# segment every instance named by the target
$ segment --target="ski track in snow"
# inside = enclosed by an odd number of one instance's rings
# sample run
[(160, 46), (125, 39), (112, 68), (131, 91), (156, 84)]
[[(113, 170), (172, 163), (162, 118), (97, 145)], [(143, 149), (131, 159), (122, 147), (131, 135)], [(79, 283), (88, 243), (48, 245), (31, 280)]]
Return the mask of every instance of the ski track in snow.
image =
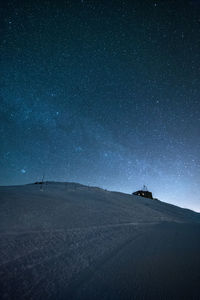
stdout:
[[(3, 238), (4, 236), (11, 235), (19, 236), (22, 235), (39, 234), (44, 233), (52, 233), (50, 234), (58, 233), (62, 233), (80, 231), (96, 230), (101, 229), (113, 228), (127, 226), (134, 226), (151, 225), (155, 225), (159, 223), (160, 222), (131, 222), (127, 223), (121, 223), (104, 225), (96, 226), (92, 226), (73, 228), (65, 229), (45, 230), (35, 230), (15, 232), (16, 231), (0, 234), (0, 238)], [(3, 263), (0, 263), (0, 267), (7, 264), (20, 260), (28, 256), (44, 249), (45, 249), (45, 246), (40, 247), (36, 246), (33, 250), (29, 251), (27, 251), (25, 255), (21, 255), (14, 258), (6, 261), (5, 258)], [(49, 258), (45, 260), (50, 260), (53, 257), (57, 258), (55, 257), (60, 256), (60, 255), (66, 251), (56, 254), (50, 258)]]
[[(37, 277), (31, 285), (28, 283), (24, 283), (25, 287), (21, 287), (23, 294), (27, 296), (31, 293), (30, 290), (35, 290), (38, 285), (47, 277), (52, 278), (57, 271), (53, 264), (58, 264), (58, 269), (62, 269), (62, 264), (71, 271), (68, 273), (64, 274), (65, 282), (65, 287), (69, 285), (71, 278), (80, 273), (84, 269), (88, 267), (93, 262), (108, 253), (119, 245), (124, 243), (128, 237), (134, 238), (131, 233), (127, 233), (126, 227), (128, 226), (134, 228), (140, 224), (137, 222), (130, 222), (132, 223), (112, 224), (97, 226), (92, 226), (81, 228), (71, 228), (67, 230), (59, 229), (54, 231), (50, 230), (39, 231), (37, 230), (22, 232), (16, 235), (15, 232), (9, 232), (9, 236), (11, 236), (11, 250), (9, 248), (9, 243), (6, 250), (1, 255), (4, 262), (0, 265), (1, 269), (0, 273), (1, 277), (1, 281), (7, 282), (14, 281), (16, 285), (18, 281), (26, 282), (26, 274), (37, 272), (39, 267), (45, 270), (44, 272), (45, 276)], [(32, 241), (38, 235), (42, 235), (47, 233), (47, 243), (43, 246), (36, 245), (38, 246), (30, 251), (29, 250), (30, 247), (28, 243), (28, 248), (25, 254), (17, 256), (7, 260), (3, 255), (10, 251), (11, 252), (11, 256), (15, 247), (14, 243), (29, 239)], [(61, 233), (63, 240), (59, 241), (59, 236), (56, 235)], [(12, 240), (12, 235), (16, 236), (17, 240), (18, 241)], [(58, 239), (59, 244), (54, 247), (55, 241)], [(1, 237), (2, 239), (7, 237), (5, 233)], [(121, 232), (119, 228), (125, 228)], [(53, 268), (48, 266), (52, 264)], [(71, 237), (74, 241), (70, 241)], [(53, 279), (49, 281), (53, 283)], [(67, 234), (72, 234), (72, 237), (69, 235)]]
[(125, 226), (129, 226), (148, 225), (155, 225), (161, 223), (159, 222), (129, 222), (125, 223), (120, 223), (104, 225), (95, 226), (77, 227), (65, 229), (53, 229), (35, 230), (24, 231), (20, 230), (16, 231), (11, 231), (0, 233), (0, 237), (4, 235), (19, 235), (35, 233), (39, 233), (43, 232), (44, 233), (63, 232), (68, 232), (78, 230), (98, 229), (104, 228), (108, 228)]

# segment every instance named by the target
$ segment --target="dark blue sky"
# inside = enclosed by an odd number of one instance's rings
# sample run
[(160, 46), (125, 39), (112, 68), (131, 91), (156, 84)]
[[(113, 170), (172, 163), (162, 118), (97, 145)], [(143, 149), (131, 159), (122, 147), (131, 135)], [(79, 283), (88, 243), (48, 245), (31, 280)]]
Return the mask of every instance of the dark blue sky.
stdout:
[(200, 1), (194, 1), (62, 1), (7, 1), (1, 5), (0, 83), (1, 99), (0, 116), (1, 120), (0, 185), (21, 184), (36, 181), (45, 173), (46, 180), (67, 181), (74, 181), (90, 185), (96, 185), (109, 189), (131, 192), (146, 184), (156, 197), (165, 201), (200, 211), (199, 185), (200, 181), (200, 57)]

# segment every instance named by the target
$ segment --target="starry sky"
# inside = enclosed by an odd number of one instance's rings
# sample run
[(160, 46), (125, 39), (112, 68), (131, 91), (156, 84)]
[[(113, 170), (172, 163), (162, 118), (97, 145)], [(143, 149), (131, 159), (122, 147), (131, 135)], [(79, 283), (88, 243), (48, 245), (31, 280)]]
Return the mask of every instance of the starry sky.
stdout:
[(178, 205), (200, 211), (200, 66), (200, 1), (160, 1), (77, 0), (61, 1), (40, 0), (12, 1), (8, 0), (1, 4), (0, 46), (0, 185), (24, 184), (40, 180), (45, 173), (45, 180), (70, 181), (131, 193), (146, 184), (157, 199)]

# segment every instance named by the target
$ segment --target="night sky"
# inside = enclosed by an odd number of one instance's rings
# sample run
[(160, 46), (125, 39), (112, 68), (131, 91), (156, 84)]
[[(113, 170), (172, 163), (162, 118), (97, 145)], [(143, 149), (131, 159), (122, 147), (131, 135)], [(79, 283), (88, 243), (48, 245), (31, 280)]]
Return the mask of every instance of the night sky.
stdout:
[(0, 185), (24, 184), (40, 180), (45, 173), (45, 180), (82, 182), (82, 184), (99, 186), (107, 189), (131, 193), (146, 184), (156, 198), (170, 203), (200, 211), (200, 47), (200, 1), (117, 1), (105, 0), (37, 1), (8, 1), (1, 2), (0, 49), (0, 121)]

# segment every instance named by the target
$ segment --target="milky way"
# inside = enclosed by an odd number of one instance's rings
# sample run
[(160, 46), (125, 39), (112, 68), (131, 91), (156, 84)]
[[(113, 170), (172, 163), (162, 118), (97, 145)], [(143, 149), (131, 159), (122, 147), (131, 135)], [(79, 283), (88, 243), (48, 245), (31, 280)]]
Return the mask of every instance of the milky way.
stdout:
[(72, 181), (130, 193), (146, 184), (158, 199), (200, 211), (199, 183), (200, 179), (200, 101), (200, 6), (198, 1), (121, 1), (82, 1), (23, 1), (8, 1), (1, 5), (2, 16), (0, 53), (1, 57), (0, 70), (1, 105), (0, 110), (1, 125), (0, 172), (0, 185), (22, 184), (37, 181), (44, 175), (46, 180), (65, 181)]

